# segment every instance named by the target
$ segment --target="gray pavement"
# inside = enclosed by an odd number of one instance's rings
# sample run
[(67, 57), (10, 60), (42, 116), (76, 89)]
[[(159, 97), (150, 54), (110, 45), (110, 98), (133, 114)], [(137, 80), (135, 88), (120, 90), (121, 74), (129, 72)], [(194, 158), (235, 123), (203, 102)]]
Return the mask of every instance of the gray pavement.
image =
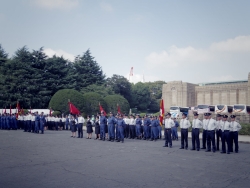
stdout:
[[(250, 183), (250, 144), (239, 143), (240, 151), (238, 154), (233, 153), (229, 155), (202, 151), (180, 150), (180, 141), (173, 141), (173, 148), (163, 148), (164, 142), (161, 140), (156, 142), (126, 139), (124, 143), (113, 143), (105, 141), (71, 138), (69, 131), (45, 131), (45, 135), (29, 133), (25, 133), (20, 130), (16, 131), (10, 131), (0, 130), (0, 188), (29, 188), (34, 187), (38, 188), (63, 187), (71, 188), (76, 187), (104, 187), (108, 188), (119, 187), (149, 187), (153, 188), (170, 187), (249, 187)], [(189, 149), (192, 143), (189, 139)]]

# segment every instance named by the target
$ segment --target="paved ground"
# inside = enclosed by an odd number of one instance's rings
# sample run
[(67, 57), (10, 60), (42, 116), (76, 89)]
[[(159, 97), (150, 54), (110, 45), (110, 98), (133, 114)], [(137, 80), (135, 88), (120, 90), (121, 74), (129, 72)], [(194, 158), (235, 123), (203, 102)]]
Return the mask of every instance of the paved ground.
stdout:
[(163, 141), (152, 142), (148, 141), (132, 140), (125, 140), (125, 143), (115, 143), (84, 139), (70, 138), (70, 132), (64, 131), (46, 131), (44, 135), (39, 134), (25, 133), (21, 131), (6, 131), (0, 130), (0, 187), (3, 188), (43, 188), (58, 187), (62, 188), (85, 187), (103, 187), (107, 188), (122, 187), (148, 187), (152, 188), (171, 187), (249, 187), (250, 183), (250, 144), (240, 143), (240, 153), (234, 154), (207, 153), (203, 151), (180, 150), (180, 141), (173, 141), (173, 148), (163, 148)]

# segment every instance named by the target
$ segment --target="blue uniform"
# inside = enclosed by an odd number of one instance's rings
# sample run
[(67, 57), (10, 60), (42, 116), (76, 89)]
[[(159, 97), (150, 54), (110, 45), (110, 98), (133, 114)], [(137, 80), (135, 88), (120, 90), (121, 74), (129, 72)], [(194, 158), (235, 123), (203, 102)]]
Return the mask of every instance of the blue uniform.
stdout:
[(40, 126), (41, 134), (45, 133), (44, 132), (44, 127), (46, 120), (45, 121), (45, 116), (41, 115), (43, 116), (40, 116)]
[(142, 123), (140, 118), (137, 118), (136, 121), (136, 135), (138, 139), (141, 135), (141, 125)]
[(124, 142), (124, 130), (126, 125), (123, 119), (119, 119), (117, 120), (118, 132), (118, 141), (120, 141)]
[(2, 129), (2, 114), (0, 117), (0, 129)]
[(151, 140), (155, 140), (156, 142), (157, 138), (157, 132), (158, 120), (155, 119), (151, 121)]
[(35, 120), (35, 133), (39, 133), (39, 127), (40, 119), (39, 115), (36, 115)]
[(10, 130), (10, 116), (8, 114), (6, 117), (6, 129)]
[(101, 140), (105, 141), (105, 127), (107, 123), (107, 120), (105, 116), (100, 116), (100, 136)]
[(112, 116), (108, 118), (108, 127), (109, 141), (113, 141), (115, 137), (115, 133), (114, 133), (116, 121), (116, 118), (115, 118)]
[(151, 124), (151, 120), (149, 118), (145, 118), (143, 122), (144, 126), (144, 140), (149, 139), (150, 136), (149, 135), (148, 128), (149, 130), (149, 125)]
[(172, 136), (173, 140), (178, 140), (177, 128), (179, 127), (179, 123), (176, 121), (174, 121), (175, 125), (175, 126), (171, 128), (172, 132)]

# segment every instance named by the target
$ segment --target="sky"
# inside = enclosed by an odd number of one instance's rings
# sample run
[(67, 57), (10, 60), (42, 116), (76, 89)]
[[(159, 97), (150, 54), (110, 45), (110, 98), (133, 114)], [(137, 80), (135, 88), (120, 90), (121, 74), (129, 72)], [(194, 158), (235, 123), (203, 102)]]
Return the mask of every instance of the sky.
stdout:
[(17, 49), (26, 46), (32, 51), (43, 47), (45, 52), (49, 56), (57, 55), (73, 61), (75, 56), (81, 55), (89, 49), (92, 55), (105, 73), (106, 77), (110, 77), (114, 74), (122, 75), (128, 78), (131, 67), (133, 67), (133, 76), (130, 81), (135, 82), (142, 81), (143, 74), (146, 82), (151, 82), (159, 80), (166, 81), (180, 81), (193, 83), (216, 82), (238, 80), (247, 80), (250, 66), (250, 0), (212, 0), (208, 1), (192, 0), (106, 0), (0, 0), (0, 43), (11, 58)]

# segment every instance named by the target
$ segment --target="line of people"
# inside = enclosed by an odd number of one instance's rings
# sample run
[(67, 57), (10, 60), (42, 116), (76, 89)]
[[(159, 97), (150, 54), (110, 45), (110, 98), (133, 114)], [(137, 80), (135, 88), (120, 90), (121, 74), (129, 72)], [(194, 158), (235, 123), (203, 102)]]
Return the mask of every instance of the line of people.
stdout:
[[(180, 149), (188, 149), (188, 131), (189, 127), (192, 127), (192, 146), (191, 150), (195, 150), (199, 151), (201, 149), (206, 149), (206, 152), (211, 152), (211, 151), (215, 152), (220, 150), (220, 141), (222, 147), (221, 154), (225, 153), (230, 154), (230, 152), (233, 152), (233, 142), (235, 145), (235, 153), (239, 153), (238, 138), (238, 133), (241, 128), (241, 125), (235, 121), (236, 116), (231, 114), (231, 122), (228, 121), (228, 115), (223, 115), (217, 114), (217, 120), (212, 119), (211, 113), (205, 113), (203, 121), (198, 120), (198, 114), (194, 112), (194, 118), (191, 125), (190, 121), (187, 118), (187, 114), (183, 113), (182, 118), (180, 122), (181, 136), (181, 145)], [(174, 122), (171, 118), (171, 114), (167, 113), (165, 121), (165, 145), (162, 147), (172, 147), (171, 129), (174, 127)], [(203, 129), (202, 136), (202, 148), (200, 148), (200, 139), (199, 137), (201, 128)], [(216, 136), (217, 146), (215, 143), (215, 138)]]

